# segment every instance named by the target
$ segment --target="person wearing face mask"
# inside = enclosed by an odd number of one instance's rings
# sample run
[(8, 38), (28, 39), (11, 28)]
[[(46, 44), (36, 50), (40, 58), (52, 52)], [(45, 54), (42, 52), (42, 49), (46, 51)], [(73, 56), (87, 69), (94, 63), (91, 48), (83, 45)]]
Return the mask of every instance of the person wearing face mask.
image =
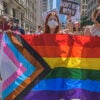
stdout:
[(92, 19), (94, 23), (92, 26), (87, 26), (84, 32), (84, 35), (89, 36), (100, 36), (100, 7), (99, 7), (93, 12), (92, 17)]
[(19, 26), (19, 19), (15, 18), (14, 19), (14, 26), (13, 31), (15, 31), (20, 34), (25, 34), (25, 32), (23, 28)]
[(64, 33), (60, 31), (60, 24), (59, 19), (56, 13), (54, 12), (50, 12), (47, 16), (45, 22), (44, 29), (44, 33), (48, 33), (53, 34)]

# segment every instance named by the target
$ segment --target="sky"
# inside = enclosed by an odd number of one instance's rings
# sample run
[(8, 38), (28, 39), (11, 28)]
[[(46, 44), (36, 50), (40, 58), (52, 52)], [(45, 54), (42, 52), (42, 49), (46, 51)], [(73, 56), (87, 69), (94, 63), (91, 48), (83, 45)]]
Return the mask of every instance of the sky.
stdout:
[(53, 0), (53, 8), (56, 8), (56, 0)]

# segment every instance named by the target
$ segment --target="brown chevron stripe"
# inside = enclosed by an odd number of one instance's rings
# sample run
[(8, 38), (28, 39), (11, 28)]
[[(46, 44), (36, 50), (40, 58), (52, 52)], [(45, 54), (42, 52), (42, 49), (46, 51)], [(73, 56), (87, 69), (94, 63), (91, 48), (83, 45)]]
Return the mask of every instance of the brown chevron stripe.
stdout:
[(32, 65), (36, 67), (36, 71), (28, 78), (21, 84), (19, 84), (21, 85), (17, 87), (16, 90), (15, 90), (4, 100), (14, 100), (16, 97), (17, 96), (28, 86), (31, 82), (37, 78), (38, 75), (39, 77), (39, 73), (40, 74), (44, 71), (44, 67), (31, 55), (30, 54), (23, 46), (17, 39), (15, 36), (10, 33), (8, 35), (10, 39), (12, 42), (21, 53)]

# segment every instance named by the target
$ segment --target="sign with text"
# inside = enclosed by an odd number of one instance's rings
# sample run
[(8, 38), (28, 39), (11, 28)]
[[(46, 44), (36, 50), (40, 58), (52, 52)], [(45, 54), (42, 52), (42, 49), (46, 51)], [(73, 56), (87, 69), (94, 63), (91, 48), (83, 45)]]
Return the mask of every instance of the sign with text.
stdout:
[(67, 15), (71, 14), (73, 17), (76, 13), (78, 4), (75, 0), (61, 0), (60, 11), (60, 12), (58, 13)]

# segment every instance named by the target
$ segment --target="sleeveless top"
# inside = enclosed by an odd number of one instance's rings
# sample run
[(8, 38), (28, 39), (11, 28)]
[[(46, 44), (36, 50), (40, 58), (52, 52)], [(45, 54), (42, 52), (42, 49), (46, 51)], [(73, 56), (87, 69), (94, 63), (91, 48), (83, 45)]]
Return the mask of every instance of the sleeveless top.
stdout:
[(90, 32), (92, 37), (93, 36), (100, 36), (100, 29), (96, 27), (93, 25), (91, 26), (89, 26)]

